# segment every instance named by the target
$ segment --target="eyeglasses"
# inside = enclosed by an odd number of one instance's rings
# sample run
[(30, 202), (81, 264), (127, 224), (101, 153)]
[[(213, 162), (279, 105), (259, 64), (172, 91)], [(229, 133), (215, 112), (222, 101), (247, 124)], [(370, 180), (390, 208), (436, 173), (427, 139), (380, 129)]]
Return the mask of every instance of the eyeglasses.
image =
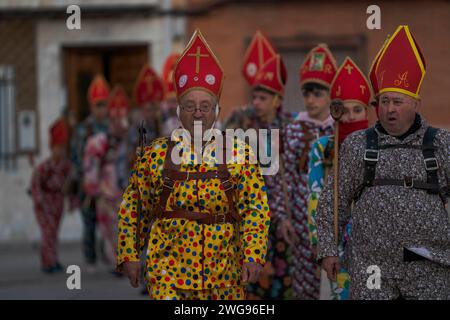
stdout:
[(182, 110), (188, 113), (193, 113), (197, 110), (200, 110), (200, 112), (205, 114), (206, 113), (210, 112), (212, 110), (213, 106), (209, 104), (202, 104), (198, 106), (197, 106), (193, 104), (187, 104), (189, 105), (181, 106), (181, 108)]

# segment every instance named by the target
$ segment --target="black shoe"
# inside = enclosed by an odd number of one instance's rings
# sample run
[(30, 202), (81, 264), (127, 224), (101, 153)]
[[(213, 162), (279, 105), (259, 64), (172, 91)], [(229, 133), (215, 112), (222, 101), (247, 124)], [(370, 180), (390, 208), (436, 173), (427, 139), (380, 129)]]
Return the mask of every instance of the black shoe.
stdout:
[(147, 289), (148, 288), (144, 287), (142, 288), (140, 293), (142, 294), (140, 295), (148, 295), (149, 294)]
[(111, 272), (110, 273), (114, 276), (118, 278), (122, 278), (123, 276), (123, 274), (119, 272), (118, 272), (114, 269), (109, 271)]
[(64, 266), (62, 265), (58, 262), (53, 266), (53, 271), (56, 272), (63, 272), (64, 270)]
[(48, 274), (52, 274), (54, 271), (54, 267), (43, 267), (42, 266), (41, 271), (44, 273)]

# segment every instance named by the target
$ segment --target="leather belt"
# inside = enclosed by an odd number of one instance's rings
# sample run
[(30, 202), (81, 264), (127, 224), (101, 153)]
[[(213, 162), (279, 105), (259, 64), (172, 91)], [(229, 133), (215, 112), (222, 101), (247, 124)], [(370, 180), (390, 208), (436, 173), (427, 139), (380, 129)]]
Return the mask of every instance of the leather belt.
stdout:
[(175, 210), (173, 211), (165, 211), (157, 217), (160, 219), (186, 219), (192, 221), (196, 221), (201, 224), (217, 224), (232, 223), (235, 221), (230, 213), (209, 214), (197, 212), (191, 212), (183, 210)]

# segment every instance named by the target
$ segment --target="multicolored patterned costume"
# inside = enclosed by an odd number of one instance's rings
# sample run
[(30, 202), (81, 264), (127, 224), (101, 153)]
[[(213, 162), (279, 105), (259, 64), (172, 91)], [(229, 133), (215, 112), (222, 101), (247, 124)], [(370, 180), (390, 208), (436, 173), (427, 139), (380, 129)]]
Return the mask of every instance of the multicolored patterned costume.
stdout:
[[(333, 110), (342, 112), (341, 116), (345, 113), (353, 112), (354, 106), (365, 109), (361, 115), (365, 116), (361, 119), (348, 116), (346, 121), (342, 120), (338, 122), (338, 148), (348, 135), (358, 130), (362, 130), (368, 128), (368, 117), (367, 119), (369, 105), (372, 95), (371, 85), (363, 73), (351, 58), (347, 57), (338, 70), (332, 82), (330, 90), (330, 98), (334, 101), (338, 100), (343, 103), (340, 106), (341, 110)], [(330, 172), (334, 165), (335, 147), (335, 136), (320, 137), (314, 144), (311, 150), (309, 166), (309, 184), (310, 194), (308, 202), (308, 222), (311, 242), (312, 246), (317, 246), (317, 237), (316, 210), (319, 197)], [(331, 292), (329, 297), (327, 296), (328, 292), (321, 292), (321, 298), (337, 300), (346, 300), (349, 296), (349, 289), (350, 281), (347, 269), (348, 261), (345, 261), (347, 243), (350, 235), (351, 221), (347, 221), (345, 225), (345, 229), (338, 245), (340, 262), (341, 267), (338, 273), (336, 282), (330, 282)], [(322, 272), (322, 277), (326, 277), (325, 272)], [(346, 110), (344, 104), (348, 105)]]
[(318, 299), (320, 283), (320, 271), (312, 256), (311, 245), (309, 237), (308, 224), (307, 202), (308, 196), (308, 156), (313, 143), (318, 137), (333, 134), (333, 120), (330, 116), (327, 120), (321, 124), (308, 117), (306, 113), (299, 113), (299, 119), (288, 125), (285, 130), (283, 145), (284, 150), (282, 157), (284, 161), (287, 183), (288, 199), (292, 216), (288, 218), (284, 197), (281, 193), (277, 193), (274, 205), (274, 214), (281, 219), (286, 219), (290, 218), (299, 239), (299, 241), (293, 249), (294, 257), (292, 265), (294, 269), (293, 274), (293, 283), (294, 297), (300, 299)]
[[(246, 130), (250, 128), (257, 129), (268, 129), (271, 136), (273, 129), (279, 129), (281, 135), (285, 126), (292, 121), (294, 117), (291, 113), (283, 111), (282, 105), (275, 106), (274, 102), (283, 97), (287, 73), (282, 59), (275, 51), (269, 40), (259, 31), (257, 31), (246, 53), (242, 73), (254, 91), (261, 90), (270, 94), (271, 108), (276, 108), (275, 118), (269, 123), (264, 123), (262, 119), (256, 116), (252, 106), (245, 110), (239, 110), (231, 117), (235, 122), (234, 127)], [(249, 285), (247, 289), (247, 298), (256, 300), (263, 299), (292, 299), (292, 280), (291, 276), (292, 250), (278, 231), (278, 218), (272, 214), (269, 232), (269, 239), (267, 261), (257, 283)], [(276, 194), (283, 192), (281, 182), (284, 177), (279, 173), (272, 175), (264, 175), (268, 193), (270, 212), (274, 212), (272, 208)], [(267, 140), (260, 147), (266, 152), (273, 153), (270, 135)], [(280, 136), (280, 142), (284, 138)], [(280, 76), (273, 77), (274, 74)]]
[[(84, 121), (77, 125), (72, 138), (71, 149), (72, 175), (72, 179), (77, 189), (80, 203), (82, 204), (81, 211), (83, 226), (82, 244), (84, 256), (88, 264), (94, 264), (97, 258), (96, 245), (96, 222), (97, 224), (95, 205), (95, 200), (87, 204), (86, 197), (87, 197), (82, 186), (83, 168), (83, 162), (86, 143), (88, 138), (98, 133), (102, 132), (106, 133), (108, 130), (108, 123), (107, 119), (99, 121), (95, 119), (91, 114)], [(109, 88), (107, 82), (101, 75), (97, 75), (92, 81), (88, 91), (88, 99), (91, 109), (95, 103), (106, 103), (109, 96)]]
[[(58, 243), (58, 232), (64, 205), (64, 192), (67, 187), (69, 176), (70, 178), (71, 166), (70, 161), (63, 159), (57, 161), (51, 158), (45, 160), (34, 169), (31, 181), (31, 191), (34, 207), (35, 215), (41, 230), (41, 235), (42, 239), (40, 248), (41, 260), (41, 265), (44, 271), (52, 272), (54, 268), (60, 267), (58, 259), (57, 249)], [(68, 141), (68, 131), (67, 127), (62, 120), (58, 120), (50, 129), (51, 141), (51, 145), (60, 144), (65, 146)]]
[[(95, 200), (96, 217), (104, 245), (103, 252), (108, 263), (114, 264), (116, 259), (117, 230), (116, 229), (117, 222), (116, 215), (120, 205), (123, 190), (120, 184), (121, 171), (122, 173), (128, 172), (126, 155), (124, 145), (126, 142), (125, 138), (120, 136), (115, 130), (120, 130), (121, 123), (126, 119), (129, 106), (128, 99), (122, 87), (117, 86), (111, 91), (111, 96), (108, 102), (108, 109), (110, 120), (110, 126), (108, 134), (104, 133), (98, 133), (92, 136), (87, 140), (83, 162), (83, 185), (85, 193), (88, 197)], [(121, 131), (126, 132), (126, 127)]]

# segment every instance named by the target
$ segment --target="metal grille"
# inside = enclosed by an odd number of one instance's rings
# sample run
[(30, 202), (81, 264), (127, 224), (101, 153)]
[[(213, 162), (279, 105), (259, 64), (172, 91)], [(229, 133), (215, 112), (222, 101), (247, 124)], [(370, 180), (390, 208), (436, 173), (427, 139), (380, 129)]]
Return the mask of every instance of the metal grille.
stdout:
[(13, 66), (0, 65), (0, 170), (12, 170), (16, 169), (16, 148), (15, 125), (15, 74)]

